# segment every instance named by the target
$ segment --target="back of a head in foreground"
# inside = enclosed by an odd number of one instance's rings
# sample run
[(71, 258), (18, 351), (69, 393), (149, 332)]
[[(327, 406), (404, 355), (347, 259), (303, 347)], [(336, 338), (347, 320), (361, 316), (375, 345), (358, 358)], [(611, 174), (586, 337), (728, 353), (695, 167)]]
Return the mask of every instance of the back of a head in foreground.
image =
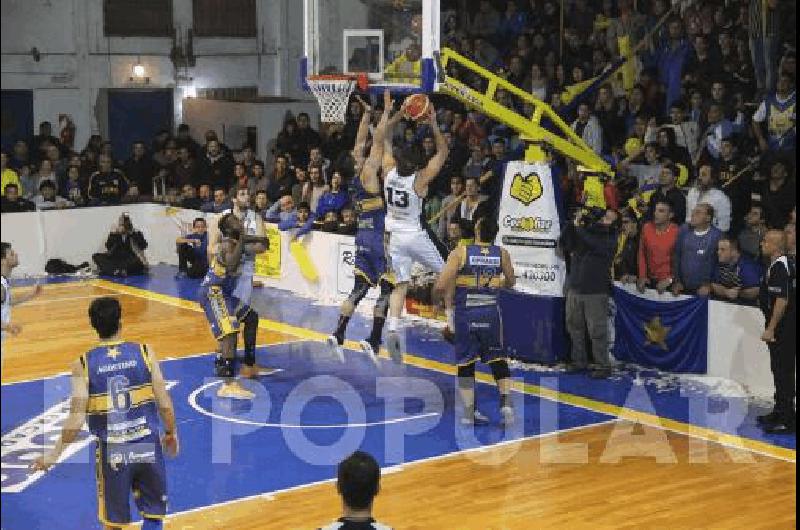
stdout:
[(338, 467), (337, 478), (337, 489), (342, 497), (344, 502), (349, 508), (359, 510), (368, 509), (372, 504), (374, 497), (378, 494), (380, 479), (380, 468), (373, 456), (361, 451), (357, 451), (341, 462)]

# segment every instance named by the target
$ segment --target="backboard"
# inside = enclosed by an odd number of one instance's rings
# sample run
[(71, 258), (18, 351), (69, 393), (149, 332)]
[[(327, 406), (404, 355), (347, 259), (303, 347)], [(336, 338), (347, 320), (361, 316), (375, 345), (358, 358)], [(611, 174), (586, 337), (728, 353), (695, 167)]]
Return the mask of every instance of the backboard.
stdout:
[(304, 0), (304, 56), (301, 60), (300, 73), (304, 88), (307, 88), (306, 78), (311, 75), (368, 73), (370, 91), (379, 92), (388, 87), (393, 93), (433, 92), (435, 81), (434, 53), (439, 51), (439, 0)]

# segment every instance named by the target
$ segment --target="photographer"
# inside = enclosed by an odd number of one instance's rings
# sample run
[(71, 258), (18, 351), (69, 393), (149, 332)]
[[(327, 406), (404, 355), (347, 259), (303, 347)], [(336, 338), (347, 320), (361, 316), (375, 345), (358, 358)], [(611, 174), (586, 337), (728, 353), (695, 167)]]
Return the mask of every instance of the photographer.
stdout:
[(141, 231), (134, 229), (131, 219), (126, 212), (120, 216), (118, 224), (109, 235), (105, 245), (108, 252), (94, 254), (92, 258), (100, 275), (124, 277), (130, 275), (145, 274), (147, 267), (147, 262), (144, 252), (148, 245)]
[(176, 239), (179, 265), (179, 271), (175, 278), (187, 278), (197, 279), (202, 278), (206, 274), (208, 267), (208, 261), (207, 252), (208, 242), (207, 225), (204, 217), (199, 217), (193, 220), (192, 232)]
[(588, 211), (579, 211), (573, 223), (567, 224), (561, 238), (562, 249), (570, 255), (570, 268), (567, 285), (566, 318), (568, 331), (572, 344), (572, 362), (575, 369), (582, 370), (588, 367), (588, 354), (585, 333), (588, 329), (595, 365), (591, 378), (605, 378), (610, 375), (611, 367), (608, 351), (608, 315), (611, 290), (611, 268), (615, 253), (618, 236), (619, 213), (612, 209), (593, 209)]

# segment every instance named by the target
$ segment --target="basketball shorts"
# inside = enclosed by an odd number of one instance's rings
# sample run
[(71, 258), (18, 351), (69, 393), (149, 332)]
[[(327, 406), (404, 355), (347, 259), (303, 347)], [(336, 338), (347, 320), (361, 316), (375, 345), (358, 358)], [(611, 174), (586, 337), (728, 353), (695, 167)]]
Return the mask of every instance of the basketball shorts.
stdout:
[(421, 230), (412, 232), (393, 232), (388, 234), (388, 251), (390, 268), (399, 283), (411, 281), (412, 266), (415, 261), (428, 270), (437, 274), (442, 271), (444, 264), (444, 251), (434, 242), (426, 231)]
[(236, 309), (234, 314), (242, 321), (250, 310), (252, 300), (253, 286), (253, 281), (255, 266), (254, 261), (246, 260), (241, 267), (241, 274), (235, 280), (233, 291), (233, 296), (236, 302)]
[(238, 302), (232, 294), (232, 285), (222, 285), (202, 286), (199, 293), (199, 302), (204, 311), (209, 322), (213, 336), (218, 340), (226, 336), (238, 333), (239, 329), (239, 320), (230, 318), (236, 314)]
[(381, 279), (387, 272), (387, 264), (385, 250), (384, 233), (371, 230), (359, 230), (355, 238), (356, 250), (354, 261), (354, 274), (359, 275), (366, 279), (371, 286), (377, 285)]
[(98, 504), (98, 516), (101, 522), (109, 526), (123, 525), (131, 522), (130, 505), (130, 495), (133, 494), (135, 503), (142, 516), (152, 519), (163, 519), (166, 514), (167, 504), (166, 471), (160, 441), (154, 437), (145, 441), (122, 444), (109, 444), (98, 442), (96, 449), (96, 469)]
[(495, 304), (469, 308), (457, 307), (454, 314), (455, 336), (454, 348), (457, 365), (468, 365), (480, 359), (484, 364), (507, 357), (503, 342), (502, 325), (502, 319), (498, 308)]

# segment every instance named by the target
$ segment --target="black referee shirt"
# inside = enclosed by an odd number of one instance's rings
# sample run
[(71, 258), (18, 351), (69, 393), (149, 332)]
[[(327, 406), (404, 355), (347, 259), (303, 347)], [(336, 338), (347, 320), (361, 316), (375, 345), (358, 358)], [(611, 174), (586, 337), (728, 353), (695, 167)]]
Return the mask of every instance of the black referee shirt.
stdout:
[(759, 296), (759, 305), (766, 318), (768, 324), (771, 317), (776, 300), (782, 298), (787, 300), (788, 305), (779, 327), (783, 327), (783, 322), (788, 322), (794, 326), (795, 302), (795, 295), (793, 267), (787, 256), (781, 256), (771, 264), (761, 282)]

